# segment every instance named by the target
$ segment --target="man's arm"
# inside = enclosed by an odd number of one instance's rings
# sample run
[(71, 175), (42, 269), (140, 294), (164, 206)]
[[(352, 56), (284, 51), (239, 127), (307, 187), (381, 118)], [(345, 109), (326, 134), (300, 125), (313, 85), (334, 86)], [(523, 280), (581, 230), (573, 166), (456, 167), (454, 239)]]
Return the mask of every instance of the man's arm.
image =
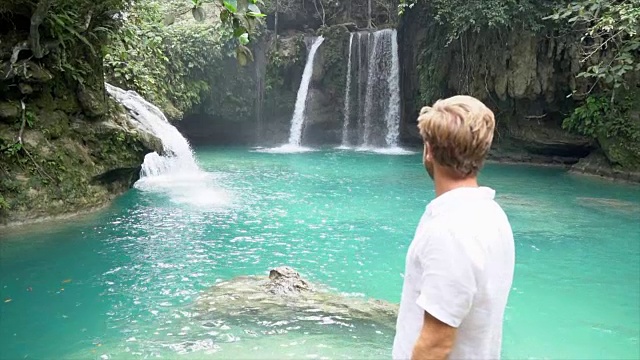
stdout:
[(446, 324), (437, 319), (425, 311), (423, 326), (420, 334), (413, 349), (412, 360), (429, 360), (434, 359), (443, 360), (447, 359), (453, 347), (457, 329)]

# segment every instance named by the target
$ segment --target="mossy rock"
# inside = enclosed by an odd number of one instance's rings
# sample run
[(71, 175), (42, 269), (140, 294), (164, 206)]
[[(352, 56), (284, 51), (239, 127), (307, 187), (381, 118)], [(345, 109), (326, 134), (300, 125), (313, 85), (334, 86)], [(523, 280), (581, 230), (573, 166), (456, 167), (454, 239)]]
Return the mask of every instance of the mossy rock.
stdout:
[(598, 139), (603, 151), (610, 162), (613, 164), (630, 171), (640, 171), (640, 143), (623, 137), (614, 137), (600, 136)]
[(103, 115), (107, 112), (106, 99), (105, 92), (101, 89), (94, 89), (84, 86), (80, 86), (77, 91), (77, 97), (81, 107), (85, 111), (83, 112), (91, 118), (97, 118)]
[(59, 110), (53, 112), (39, 118), (41, 123), (42, 132), (49, 140), (53, 140), (57, 139), (61, 137), (69, 132), (69, 118), (67, 114)]
[(12, 102), (0, 102), (0, 120), (3, 120), (9, 123), (11, 123), (19, 117), (20, 112), (20, 108), (19, 104)]

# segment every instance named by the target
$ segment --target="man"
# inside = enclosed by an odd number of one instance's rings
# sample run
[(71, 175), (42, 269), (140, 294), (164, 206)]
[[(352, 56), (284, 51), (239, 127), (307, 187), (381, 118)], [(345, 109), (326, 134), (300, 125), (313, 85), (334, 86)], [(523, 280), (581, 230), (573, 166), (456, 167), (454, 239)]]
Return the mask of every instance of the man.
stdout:
[(503, 315), (512, 283), (515, 257), (512, 231), (506, 215), (494, 199), (495, 192), (490, 188), (478, 186), (477, 177), (492, 143), (495, 121), (492, 111), (477, 99), (467, 96), (454, 96), (422, 109), (418, 120), (420, 133), (424, 141), (423, 163), (435, 186), (436, 198), (428, 204), (407, 254), (403, 290), (393, 349), (393, 359), (500, 359)]

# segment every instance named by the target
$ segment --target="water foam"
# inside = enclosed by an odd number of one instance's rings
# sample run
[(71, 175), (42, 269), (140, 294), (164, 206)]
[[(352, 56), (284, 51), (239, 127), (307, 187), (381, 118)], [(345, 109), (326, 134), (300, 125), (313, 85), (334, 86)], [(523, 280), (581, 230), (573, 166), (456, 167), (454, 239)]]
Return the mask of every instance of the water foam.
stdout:
[(155, 192), (167, 195), (172, 202), (200, 206), (211, 206), (215, 207), (229, 204), (232, 200), (229, 194), (215, 185), (213, 174), (205, 172), (198, 165), (193, 152), (189, 143), (169, 121), (158, 107), (147, 101), (134, 91), (127, 91), (105, 83), (106, 89), (111, 96), (129, 110), (130, 116), (129, 120), (139, 130), (153, 134), (161, 140), (163, 148), (162, 154), (155, 152), (146, 155), (142, 167), (139, 180), (133, 186), (142, 191)]
[(284, 154), (303, 153), (307, 152), (316, 151), (316, 149), (301, 146), (286, 144), (275, 148), (261, 148), (254, 150), (257, 152), (276, 154)]

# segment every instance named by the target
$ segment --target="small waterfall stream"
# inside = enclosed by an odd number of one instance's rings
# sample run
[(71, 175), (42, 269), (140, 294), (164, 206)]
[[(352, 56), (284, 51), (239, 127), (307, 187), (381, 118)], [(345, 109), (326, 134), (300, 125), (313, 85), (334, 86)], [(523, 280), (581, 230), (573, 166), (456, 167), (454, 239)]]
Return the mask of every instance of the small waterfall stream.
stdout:
[(388, 89), (390, 96), (389, 103), (387, 108), (386, 119), (387, 133), (385, 138), (387, 147), (397, 147), (398, 145), (400, 118), (400, 75), (398, 47), (397, 36), (397, 32), (394, 30), (391, 35), (391, 68), (387, 78), (388, 85)]
[(303, 126), (305, 118), (305, 111), (309, 86), (311, 78), (313, 74), (313, 66), (316, 53), (318, 49), (324, 40), (325, 39), (321, 36), (315, 39), (310, 49), (309, 55), (305, 66), (300, 86), (298, 90), (293, 117), (292, 117), (289, 141), (289, 145), (297, 147), (301, 146), (301, 141)]
[(136, 125), (144, 130), (158, 137), (162, 142), (164, 153), (165, 154), (161, 155), (155, 152), (147, 155), (143, 164), (141, 172), (141, 178), (159, 176), (164, 174), (182, 172), (200, 172), (190, 145), (187, 141), (173, 125), (171, 125), (161, 110), (147, 101), (134, 91), (126, 91), (106, 83), (106, 89), (109, 94), (129, 110), (130, 114), (137, 123)]
[(352, 51), (354, 34), (352, 33), (350, 34), (349, 47), (348, 60), (346, 80), (345, 99), (344, 114), (344, 121), (342, 135), (342, 148), (349, 148), (349, 135), (350, 113), (350, 106), (351, 84), (352, 62)]
[(380, 43), (382, 45), (383, 43), (379, 41), (380, 36), (380, 32), (373, 32), (373, 43), (369, 52), (369, 56), (368, 60), (369, 68), (366, 85), (364, 124), (364, 133), (362, 141), (362, 145), (365, 147), (371, 147), (373, 146), (371, 138), (373, 129), (372, 130), (373, 115), (375, 111), (373, 102), (375, 97), (380, 93), (379, 85), (380, 81), (380, 77), (385, 75), (377, 70), (383, 70), (379, 68), (383, 59)]
[(141, 169), (140, 178), (134, 186), (140, 190), (165, 193), (175, 202), (193, 205), (209, 206), (225, 205), (229, 204), (229, 197), (226, 192), (216, 187), (211, 174), (202, 170), (197, 163), (190, 144), (175, 127), (171, 125), (163, 113), (158, 107), (147, 101), (134, 91), (127, 91), (105, 83), (106, 91), (117, 101), (129, 110), (131, 123), (141, 131), (151, 133), (161, 140), (163, 148), (163, 155), (155, 152), (146, 155)]

